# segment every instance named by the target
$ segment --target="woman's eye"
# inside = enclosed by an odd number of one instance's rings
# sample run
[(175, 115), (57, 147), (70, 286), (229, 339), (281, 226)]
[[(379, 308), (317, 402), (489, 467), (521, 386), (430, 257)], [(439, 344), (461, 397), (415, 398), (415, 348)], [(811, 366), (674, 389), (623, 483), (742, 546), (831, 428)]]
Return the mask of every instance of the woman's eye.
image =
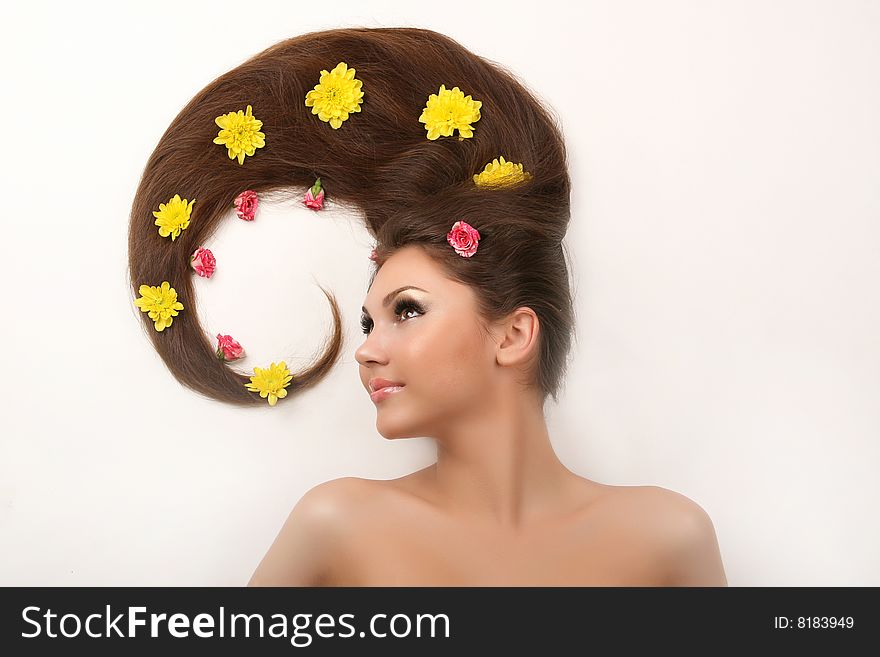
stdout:
[[(407, 313), (415, 311), (419, 315), (423, 314), (423, 311), (419, 305), (409, 300), (400, 300), (395, 307), (394, 311), (396, 319)], [(373, 321), (365, 317), (361, 317), (361, 326), (363, 334), (368, 334), (373, 326)], [(414, 317), (403, 317), (404, 321), (407, 319), (411, 319)]]
[(414, 311), (420, 315), (423, 312), (420, 306), (411, 300), (400, 300), (395, 307), (395, 316), (399, 318), (402, 314)]

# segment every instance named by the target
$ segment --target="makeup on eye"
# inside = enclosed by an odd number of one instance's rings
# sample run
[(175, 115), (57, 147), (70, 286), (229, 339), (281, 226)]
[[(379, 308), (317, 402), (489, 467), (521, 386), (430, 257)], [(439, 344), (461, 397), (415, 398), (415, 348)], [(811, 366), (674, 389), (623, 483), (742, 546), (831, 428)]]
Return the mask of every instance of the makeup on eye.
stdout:
[[(404, 311), (415, 311), (420, 315), (424, 315), (424, 309), (422, 305), (413, 298), (406, 296), (400, 296), (397, 300), (394, 306), (393, 313), (395, 317), (399, 317)], [(361, 326), (363, 334), (368, 334), (373, 324), (368, 315), (364, 314), (361, 318)]]
[[(394, 298), (397, 295), (405, 290), (412, 289), (427, 293), (428, 291), (422, 288), (420, 288), (414, 285), (405, 285), (389, 292), (383, 299), (382, 304), (383, 308), (388, 306)], [(366, 316), (370, 316), (366, 308), (362, 305), (362, 311)]]

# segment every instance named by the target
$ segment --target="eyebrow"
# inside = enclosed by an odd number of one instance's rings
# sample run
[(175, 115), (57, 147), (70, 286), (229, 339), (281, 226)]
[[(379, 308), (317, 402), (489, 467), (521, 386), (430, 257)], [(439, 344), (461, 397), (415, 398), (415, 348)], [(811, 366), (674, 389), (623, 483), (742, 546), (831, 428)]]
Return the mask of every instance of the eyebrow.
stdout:
[[(427, 293), (428, 291), (413, 285), (406, 285), (390, 292), (389, 294), (385, 296), (382, 303), (383, 307), (387, 307), (391, 302), (396, 295), (405, 290), (410, 289), (415, 289)], [(362, 312), (369, 316), (369, 312), (362, 305)]]

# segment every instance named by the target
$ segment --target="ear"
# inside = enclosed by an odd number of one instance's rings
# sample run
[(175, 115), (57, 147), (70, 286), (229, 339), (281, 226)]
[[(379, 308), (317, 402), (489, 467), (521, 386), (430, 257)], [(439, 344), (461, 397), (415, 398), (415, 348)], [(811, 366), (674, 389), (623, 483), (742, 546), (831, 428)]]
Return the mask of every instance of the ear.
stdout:
[(537, 356), (539, 328), (539, 321), (537, 315), (531, 308), (523, 306), (512, 312), (496, 326), (496, 360), (499, 365), (507, 366), (527, 363)]

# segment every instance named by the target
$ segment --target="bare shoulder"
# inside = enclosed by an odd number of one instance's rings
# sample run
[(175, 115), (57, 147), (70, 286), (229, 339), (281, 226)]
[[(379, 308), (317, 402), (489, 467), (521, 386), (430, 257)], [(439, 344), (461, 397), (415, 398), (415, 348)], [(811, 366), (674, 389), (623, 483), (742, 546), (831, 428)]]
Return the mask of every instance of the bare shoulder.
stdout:
[(351, 504), (361, 498), (369, 483), (369, 480), (353, 477), (342, 477), (318, 484), (305, 493), (300, 502), (310, 513), (320, 518), (337, 521), (353, 508)]
[(697, 503), (683, 494), (657, 486), (620, 486), (615, 488), (616, 494), (611, 497), (616, 504), (626, 505), (628, 515), (636, 521), (643, 532), (643, 539), (650, 548), (659, 554), (667, 572), (664, 578), (669, 586), (727, 586), (714, 524), (706, 511)]
[(248, 582), (248, 586), (318, 586), (324, 584), (330, 575), (335, 548), (339, 545), (347, 519), (354, 511), (357, 500), (363, 497), (364, 481), (351, 477), (343, 477), (318, 484), (306, 492), (293, 507), (269, 549)]
[(612, 503), (637, 506), (645, 517), (654, 517), (658, 519), (657, 524), (670, 530), (689, 531), (711, 522), (705, 510), (693, 500), (682, 494), (661, 486), (610, 486), (613, 492), (609, 497)]
[(391, 512), (394, 507), (393, 503), (407, 494), (416, 494), (417, 488), (409, 476), (392, 479), (371, 479), (347, 476), (322, 483), (312, 488), (303, 496), (298, 505), (302, 507), (302, 514), (307, 515), (317, 524), (327, 524), (335, 528), (356, 526), (361, 519), (376, 511), (380, 505), (383, 512)]
[(290, 516), (297, 524), (301, 524), (306, 529), (329, 535), (335, 529), (339, 527), (339, 523), (346, 520), (348, 515), (355, 511), (357, 501), (363, 499), (368, 480), (351, 477), (343, 477), (321, 483), (308, 490), (300, 499), (291, 512)]

